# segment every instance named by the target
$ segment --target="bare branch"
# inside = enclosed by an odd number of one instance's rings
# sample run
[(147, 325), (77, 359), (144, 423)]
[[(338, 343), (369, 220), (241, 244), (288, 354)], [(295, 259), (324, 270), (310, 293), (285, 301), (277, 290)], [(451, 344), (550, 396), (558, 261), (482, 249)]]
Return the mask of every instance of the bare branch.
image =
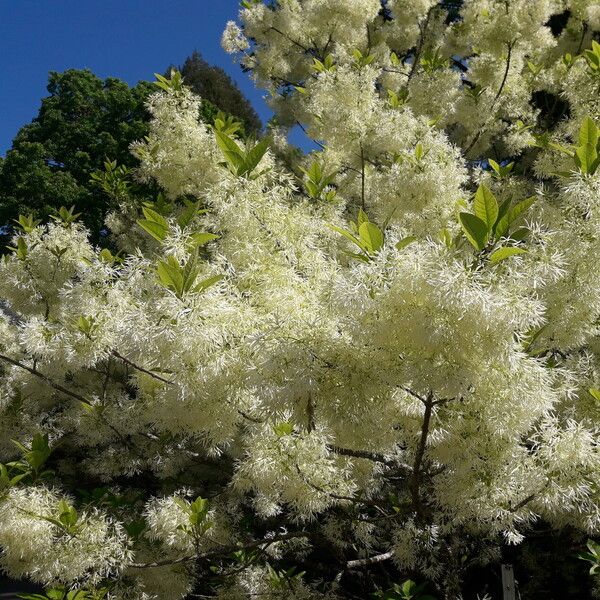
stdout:
[(133, 368), (134, 369), (145, 374), (146, 374), (155, 379), (169, 385), (174, 385), (174, 383), (138, 365), (129, 359), (123, 356), (117, 351), (113, 350), (111, 354)]
[(5, 361), (26, 371), (40, 379), (55, 390), (80, 401), (86, 404), (91, 404), (89, 400), (77, 393), (72, 391), (57, 383), (47, 376), (39, 371), (35, 368), (30, 367), (12, 358), (0, 354), (0, 359)]
[(474, 138), (464, 151), (465, 156), (475, 145), (485, 131), (488, 124), (493, 117), (492, 111), (495, 107), (503, 91), (507, 81), (511, 64), (513, 45), (514, 47), (514, 42), (508, 43), (508, 54), (504, 73), (502, 81), (489, 109), (489, 117), (478, 131)]
[(394, 551), (388, 551), (388, 552), (371, 557), (363, 559), (352, 560), (347, 562), (346, 566), (346, 570), (351, 570), (379, 563), (384, 562), (391, 559), (394, 555)]
[(411, 64), (411, 69), (408, 75), (408, 81), (410, 82), (417, 69), (419, 63), (425, 40), (427, 30), (432, 14), (437, 5), (433, 5), (429, 10), (427, 14), (423, 24), (419, 23), (420, 34), (418, 40), (412, 65)]
[(328, 445), (329, 450), (336, 454), (369, 460), (373, 462), (381, 463), (391, 467), (396, 466), (398, 464), (385, 458), (382, 454), (363, 450), (357, 450), (345, 448), (334, 445)]
[(188, 555), (172, 559), (168, 559), (147, 563), (134, 563), (129, 565), (129, 568), (140, 569), (145, 569), (180, 564), (191, 561), (204, 561), (214, 558), (226, 556), (238, 550), (246, 550), (259, 548), (263, 545), (269, 545), (276, 542), (299, 538), (303, 537), (307, 538), (312, 537), (313, 534), (309, 532), (290, 532), (292, 533), (281, 534), (270, 537), (252, 541), (245, 544), (235, 544), (201, 554), (195, 555)]
[(422, 423), (420, 439), (415, 456), (412, 475), (409, 484), (411, 495), (413, 508), (419, 521), (423, 518), (423, 506), (422, 506), (420, 489), (424, 455), (426, 449), (432, 415), (434, 405), (433, 394), (430, 392), (425, 403), (425, 410)]

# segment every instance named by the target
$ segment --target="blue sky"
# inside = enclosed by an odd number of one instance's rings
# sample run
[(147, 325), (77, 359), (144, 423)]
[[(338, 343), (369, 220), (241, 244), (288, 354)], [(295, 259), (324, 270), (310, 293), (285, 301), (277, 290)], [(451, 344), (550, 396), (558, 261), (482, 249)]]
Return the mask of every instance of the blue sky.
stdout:
[(270, 114), (262, 98), (263, 94), (220, 47), (220, 37), (227, 21), (236, 19), (240, 0), (0, 0), (0, 79), (2, 87), (0, 98), (0, 155), (4, 155), (18, 129), (37, 114), (41, 98), (46, 95), (47, 74), (51, 70), (60, 71), (70, 68), (88, 68), (101, 77), (116, 76), (132, 84), (140, 80), (152, 80), (155, 72), (162, 72), (170, 64), (181, 64), (194, 49), (199, 50), (208, 62), (221, 66), (233, 77), (253, 104), (265, 123)]

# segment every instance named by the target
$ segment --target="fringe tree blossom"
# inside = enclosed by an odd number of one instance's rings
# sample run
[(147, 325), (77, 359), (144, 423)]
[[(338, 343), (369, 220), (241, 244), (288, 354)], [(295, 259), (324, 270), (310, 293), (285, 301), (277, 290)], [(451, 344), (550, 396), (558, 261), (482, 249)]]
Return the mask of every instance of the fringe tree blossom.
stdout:
[[(600, 532), (598, 421), (600, 413), (599, 319), (600, 183), (597, 93), (600, 69), (599, 16), (595, 2), (586, 0), (465, 0), (459, 13), (434, 0), (243, 1), (238, 24), (228, 24), (222, 43), (265, 89), (276, 116), (272, 141), (243, 138), (236, 123), (219, 116), (212, 127), (198, 121), (200, 103), (175, 72), (150, 99), (151, 134), (131, 147), (141, 163), (134, 176), (163, 190), (141, 206), (125, 198), (108, 218), (113, 250), (94, 248), (75, 215), (65, 209), (46, 225), (22, 215), (9, 253), (1, 263), (0, 380), (0, 567), (12, 576), (126, 600), (176, 599), (191, 593), (218, 598), (345, 598), (360, 583), (365, 598), (377, 590), (353, 573), (385, 562), (396, 581), (415, 571), (432, 581), (441, 597), (456, 598), (470, 565), (498, 561), (503, 545), (523, 543), (538, 520), (593, 536)], [(299, 124), (320, 148), (304, 156), (285, 143), (285, 132)], [(552, 31), (548, 23), (561, 14), (564, 27)]]

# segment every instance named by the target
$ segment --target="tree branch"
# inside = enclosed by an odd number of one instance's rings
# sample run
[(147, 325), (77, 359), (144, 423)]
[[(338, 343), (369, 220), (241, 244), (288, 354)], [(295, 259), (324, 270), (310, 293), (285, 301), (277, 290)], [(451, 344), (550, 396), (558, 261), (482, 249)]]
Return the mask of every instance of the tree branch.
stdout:
[(313, 51), (299, 42), (291, 38), (286, 34), (276, 27), (271, 25), (270, 29), (276, 32), (293, 44), (299, 47), (305, 51), (305, 52), (310, 53)]
[(396, 463), (385, 458), (382, 454), (363, 450), (358, 450), (350, 449), (334, 445), (329, 445), (328, 447), (331, 452), (341, 455), (369, 460), (373, 462), (381, 463), (391, 467), (396, 465)]
[(416, 49), (415, 54), (408, 77), (408, 82), (410, 82), (412, 78), (415, 73), (419, 63), (425, 40), (426, 33), (433, 11), (437, 5), (434, 5), (429, 9), (423, 24), (419, 23), (420, 34)]
[(515, 43), (511, 42), (508, 45), (508, 52), (506, 65), (501, 84), (495, 96), (489, 109), (490, 114), (488, 118), (480, 128), (474, 138), (465, 150), (464, 153), (466, 156), (475, 145), (481, 137), (490, 121), (493, 117), (492, 111), (495, 107), (503, 91), (507, 81), (511, 64), (512, 50)]
[(412, 475), (409, 484), (411, 493), (412, 505), (418, 520), (422, 520), (423, 516), (423, 509), (420, 492), (421, 478), (423, 463), (434, 405), (433, 394), (429, 393), (425, 402), (425, 410), (422, 423), (420, 439), (414, 459)]
[(40, 379), (55, 390), (80, 401), (86, 404), (90, 404), (89, 400), (79, 394), (68, 389), (57, 383), (47, 376), (39, 371), (35, 368), (30, 367), (16, 360), (1, 354), (0, 355), (0, 360), (3, 360), (26, 371)]
[(269, 545), (276, 542), (304, 537), (309, 538), (314, 534), (307, 532), (293, 532), (289, 533), (276, 535), (272, 537), (253, 541), (245, 544), (235, 544), (201, 554), (195, 555), (188, 555), (173, 559), (168, 559), (147, 563), (134, 563), (129, 565), (129, 568), (142, 569), (155, 568), (179, 564), (191, 561), (203, 561), (222, 556), (225, 556), (239, 550), (243, 550), (256, 549), (265, 544)]
[(113, 350), (111, 354), (136, 370), (145, 374), (146, 374), (155, 379), (169, 385), (174, 385), (174, 383), (138, 365), (129, 359), (123, 356), (117, 351)]
[(361, 169), (361, 205), (364, 212), (365, 208), (365, 189), (366, 185), (365, 170), (365, 162), (364, 149), (361, 141), (360, 147)]
[(394, 551), (388, 551), (388, 552), (371, 557), (367, 558), (348, 561), (346, 565), (346, 570), (351, 570), (383, 562), (391, 559), (394, 555)]

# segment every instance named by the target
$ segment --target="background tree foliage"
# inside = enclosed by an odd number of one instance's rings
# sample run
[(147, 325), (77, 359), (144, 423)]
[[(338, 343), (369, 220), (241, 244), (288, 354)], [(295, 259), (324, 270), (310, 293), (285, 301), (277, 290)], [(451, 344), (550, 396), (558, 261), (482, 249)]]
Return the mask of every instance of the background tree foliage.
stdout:
[[(139, 161), (130, 153), (130, 144), (147, 136), (149, 116), (144, 106), (150, 93), (157, 89), (151, 82), (141, 81), (133, 87), (116, 78), (101, 79), (89, 70), (70, 69), (62, 73), (50, 72), (47, 89), (50, 95), (42, 99), (38, 116), (19, 131), (4, 159), (0, 157), (0, 225), (9, 224), (21, 213), (43, 219), (62, 206), (74, 206), (96, 242), (106, 242), (101, 233), (105, 226), (106, 215), (115, 205), (115, 201), (98, 185), (91, 181), (91, 174), (105, 169), (105, 162), (109, 160), (126, 169), (134, 168)], [(238, 115), (248, 132), (258, 133), (262, 126), (257, 115), (234, 82), (220, 69), (209, 65), (195, 52), (184, 64), (184, 74), (195, 91), (204, 94), (199, 117), (203, 122), (212, 123), (220, 110)], [(129, 193), (142, 198), (155, 193), (154, 187), (136, 184), (129, 187)]]
[(209, 103), (228, 114), (235, 116), (242, 123), (247, 134), (258, 134), (262, 128), (262, 124), (258, 115), (255, 110), (234, 81), (222, 68), (209, 64), (198, 51), (194, 51), (179, 68), (186, 85), (203, 99), (203, 103)]
[(148, 133), (148, 114), (143, 106), (154, 85), (143, 81), (132, 87), (117, 78), (101, 79), (88, 70), (69, 70), (62, 73), (50, 72), (48, 87), (49, 96), (43, 99), (37, 117), (19, 131), (0, 166), (0, 223), (8, 223), (20, 213), (32, 213), (35, 217), (44, 218), (61, 206), (74, 206), (97, 241), (108, 209), (108, 199), (103, 191), (90, 183), (90, 174), (101, 167), (108, 158), (128, 167), (134, 166), (136, 161), (129, 151), (130, 144)]

